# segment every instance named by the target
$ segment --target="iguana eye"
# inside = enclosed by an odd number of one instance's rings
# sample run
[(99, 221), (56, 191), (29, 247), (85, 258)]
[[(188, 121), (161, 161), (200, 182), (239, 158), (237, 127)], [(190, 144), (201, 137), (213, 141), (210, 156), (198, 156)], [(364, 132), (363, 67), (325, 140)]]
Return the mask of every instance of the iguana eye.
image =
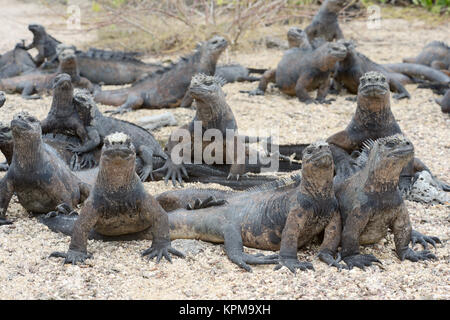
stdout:
[(395, 143), (393, 142), (388, 142), (387, 141), (386, 146), (390, 148), (395, 147)]

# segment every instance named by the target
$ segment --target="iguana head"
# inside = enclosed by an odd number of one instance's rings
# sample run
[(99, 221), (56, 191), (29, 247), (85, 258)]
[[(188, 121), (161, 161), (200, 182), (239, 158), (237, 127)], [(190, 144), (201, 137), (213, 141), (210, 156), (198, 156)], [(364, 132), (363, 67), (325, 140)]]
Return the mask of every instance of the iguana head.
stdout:
[(41, 138), (41, 131), (42, 133), (40, 121), (35, 117), (26, 112), (20, 112), (15, 114), (11, 123), (11, 127), (13, 139), (15, 144), (18, 142), (23, 142), (26, 144), (37, 140)]
[(345, 7), (349, 1), (347, 0), (326, 0), (325, 4), (324, 5), (327, 10), (332, 12), (337, 13)]
[(72, 90), (73, 88), (70, 75), (69, 75), (65, 73), (61, 73), (56, 76), (53, 81), (53, 89), (56, 90)]
[(366, 73), (360, 78), (360, 82), (358, 88), (358, 96), (373, 97), (382, 97), (389, 93), (389, 86), (388, 82), (386, 78), (381, 72), (371, 71)]
[(342, 44), (335, 42), (328, 42), (323, 45), (323, 46), (327, 55), (334, 57), (338, 60), (341, 60), (345, 58), (347, 54), (347, 47)]
[(352, 50), (356, 48), (356, 45), (354, 41), (350, 39), (340, 39), (336, 42), (343, 45), (347, 48), (347, 52), (348, 51)]
[(190, 95), (195, 99), (204, 101), (205, 100), (216, 98), (220, 95), (220, 96), (224, 96), (223, 92), (221, 88), (225, 81), (225, 80), (219, 77), (215, 76), (210, 76), (200, 73), (192, 77), (189, 89)]
[(89, 91), (85, 89), (74, 89), (73, 101), (76, 109), (80, 118), (86, 126), (90, 126), (94, 120), (97, 114), (101, 114), (100, 113), (94, 100), (93, 97)]
[(135, 171), (135, 165), (136, 157), (135, 148), (131, 141), (130, 137), (124, 133), (120, 132), (116, 132), (104, 138), (104, 144), (102, 148), (98, 178), (101, 182), (102, 187), (112, 190), (116, 190), (129, 185), (133, 178), (137, 178)]
[[(403, 169), (414, 157), (414, 147), (410, 140), (402, 134), (397, 134), (395, 135), (381, 138), (366, 146), (362, 153), (362, 157), (366, 152), (367, 156), (367, 162), (364, 168), (368, 171), (369, 177), (368, 187), (374, 189), (381, 186), (398, 183), (400, 174)], [(370, 185), (372, 183), (372, 188)]]
[(202, 45), (203, 52), (206, 53), (204, 56), (209, 58), (212, 61), (217, 62), (218, 59), (220, 55), (225, 49), (227, 47), (228, 43), (226, 39), (220, 36), (215, 36), (210, 39), (204, 43)]
[(303, 152), (302, 163), (302, 179), (301, 186), (306, 192), (316, 194), (323, 193), (327, 193), (332, 189), (332, 185), (334, 170), (334, 164), (332, 154), (329, 145), (324, 141), (317, 141), (305, 148)]
[(59, 53), (58, 58), (60, 62), (60, 66), (61, 72), (65, 72), (71, 74), (70, 72), (66, 72), (76, 69), (77, 65), (76, 55), (74, 50), (70, 49), (67, 49), (63, 50)]
[(325, 71), (329, 70), (333, 70), (335, 65), (337, 61), (341, 61), (346, 58), (348, 52), (346, 47), (342, 44), (335, 42), (326, 42), (313, 51), (317, 56), (316, 62), (315, 62), (320, 70)]
[(74, 52), (76, 51), (76, 47), (73, 45), (69, 45), (62, 43), (61, 43), (56, 46), (56, 53), (59, 57), (60, 53), (61, 53), (66, 50), (73, 50)]
[(45, 29), (42, 25), (38, 24), (30, 24), (28, 27), (28, 29), (32, 32), (35, 37), (40, 37), (46, 34), (46, 30)]
[(0, 107), (2, 107), (6, 101), (6, 97), (3, 91), (0, 91)]
[(290, 48), (299, 47), (301, 48), (310, 46), (309, 43), (307, 35), (303, 30), (297, 27), (292, 27), (288, 30), (287, 35), (287, 37), (289, 45)]

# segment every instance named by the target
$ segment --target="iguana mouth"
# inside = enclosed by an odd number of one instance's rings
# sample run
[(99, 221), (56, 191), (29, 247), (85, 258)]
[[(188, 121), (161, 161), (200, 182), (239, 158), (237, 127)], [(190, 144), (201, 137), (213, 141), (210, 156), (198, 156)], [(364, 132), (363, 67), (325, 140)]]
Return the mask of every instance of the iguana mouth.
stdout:
[(16, 129), (23, 130), (31, 130), (32, 128), (29, 123), (25, 119), (21, 118), (16, 118), (11, 121), (11, 129), (14, 130), (18, 130)]
[(413, 147), (410, 145), (411, 146), (406, 146), (399, 149), (397, 149), (389, 153), (388, 157), (405, 157), (411, 155), (414, 151)]
[(314, 162), (315, 164), (316, 165), (322, 167), (327, 167), (331, 165), (332, 163), (332, 156), (328, 149), (323, 151), (313, 156), (309, 159), (308, 158), (308, 162)]
[(388, 90), (385, 85), (384, 85), (380, 83), (368, 83), (366, 84), (360, 88), (360, 92), (362, 95), (369, 96), (378, 96), (385, 95)]
[(122, 148), (114, 148), (108, 149), (103, 152), (105, 156), (106, 156), (111, 160), (117, 159), (118, 158), (125, 159), (129, 159), (135, 153), (131, 150), (132, 149), (120, 147)]

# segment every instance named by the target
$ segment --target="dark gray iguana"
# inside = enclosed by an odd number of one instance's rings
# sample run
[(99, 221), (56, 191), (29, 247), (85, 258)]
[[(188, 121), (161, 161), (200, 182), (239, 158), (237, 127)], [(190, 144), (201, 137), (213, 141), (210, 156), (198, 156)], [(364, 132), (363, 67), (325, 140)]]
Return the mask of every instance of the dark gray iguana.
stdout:
[(215, 36), (209, 40), (198, 45), (194, 53), (182, 59), (175, 64), (163, 70), (160, 70), (136, 82), (130, 87), (118, 90), (104, 91), (99, 91), (95, 93), (95, 101), (106, 105), (121, 106), (112, 113), (122, 113), (141, 108), (155, 109), (164, 108), (187, 107), (191, 106), (192, 100), (187, 93), (192, 76), (198, 73), (204, 73), (208, 75), (214, 75), (217, 61), (221, 53), (224, 51), (228, 44), (224, 37)]
[[(343, 227), (341, 245), (341, 257), (350, 269), (354, 266), (362, 268), (380, 260), (369, 254), (360, 254), (359, 246), (377, 243), (386, 236), (388, 229), (392, 229), (397, 255), (401, 261), (407, 259), (414, 262), (421, 260), (438, 259), (427, 250), (416, 252), (409, 247), (410, 242), (414, 237), (408, 213), (398, 186), (401, 171), (414, 158), (414, 149), (411, 142), (401, 134), (377, 139), (370, 148), (363, 151), (366, 163), (362, 169), (336, 185), (336, 196), (338, 200), (341, 214)], [(427, 237), (415, 232), (418, 236), (429, 238), (434, 242), (441, 242), (435, 237)]]
[[(330, 86), (330, 78), (337, 62), (345, 58), (347, 54), (346, 46), (336, 43), (327, 42), (315, 49), (292, 48), (286, 51), (278, 65), (276, 70), (270, 70), (264, 74), (259, 84), (257, 89), (250, 92), (251, 95), (263, 95), (269, 82), (275, 82), (277, 87), (284, 93), (293, 96), (297, 96), (300, 102), (310, 103), (314, 102), (325, 103), (331, 102), (325, 99)], [(317, 96), (314, 101), (307, 92), (317, 89)]]
[[(147, 255), (150, 259), (156, 257), (158, 262), (164, 257), (171, 262), (170, 253), (183, 258), (184, 254), (171, 247), (169, 231), (169, 222), (167, 214), (153, 197), (146, 192), (141, 181), (135, 172), (135, 165), (136, 155), (131, 139), (122, 133), (115, 133), (105, 138), (100, 161), (99, 173), (91, 192), (82, 209), (79, 216), (74, 225), (68, 252), (53, 252), (51, 256), (65, 258), (65, 263), (75, 264), (84, 262), (88, 258), (93, 256), (87, 252), (87, 242), (89, 234), (92, 230), (103, 236), (117, 236), (140, 233), (141, 237), (152, 240), (152, 246), (143, 252), (143, 256)], [(47, 219), (58, 219), (55, 217)]]
[[(334, 169), (331, 153), (327, 143), (321, 142), (311, 144), (304, 152), (301, 181), (289, 179), (283, 185), (276, 181), (274, 189), (267, 185), (234, 194), (227, 192), (212, 192), (205, 198), (205, 190), (193, 189), (182, 191), (167, 192), (157, 197), (162, 204), (169, 207), (183, 206), (186, 193), (193, 199), (206, 199), (205, 204), (214, 206), (195, 210), (181, 209), (169, 212), (169, 217), (172, 239), (184, 238), (195, 239), (217, 243), (224, 243), (225, 250), (230, 260), (247, 271), (252, 270), (248, 264), (271, 264), (279, 262), (293, 271), (298, 268), (304, 270), (313, 268), (310, 263), (297, 261), (297, 249), (308, 243), (318, 234), (325, 230), (325, 234), (319, 254), (320, 259), (330, 265), (341, 267), (331, 253), (336, 252), (340, 237), (341, 224), (332, 182)], [(254, 256), (243, 252), (243, 246), (267, 250), (280, 250), (280, 260), (276, 256)], [(208, 200), (209, 195), (227, 199), (224, 205), (220, 198), (217, 202)], [(177, 199), (182, 200), (175, 206), (169, 202)]]
[(17, 76), (23, 73), (31, 71), (35, 69), (36, 65), (34, 61), (27, 51), (22, 48), (20, 44), (17, 44), (13, 50), (9, 51), (2, 55), (0, 55), (0, 78), (7, 78)]
[(428, 66), (438, 70), (440, 70), (450, 76), (450, 47), (443, 42), (437, 41), (432, 41), (425, 46), (419, 54), (419, 55), (414, 58), (404, 58), (402, 62), (409, 63), (420, 64)]
[(228, 64), (226, 65), (218, 65), (214, 75), (221, 78), (225, 80), (226, 83), (240, 82), (247, 81), (251, 82), (260, 80), (260, 77), (250, 76), (250, 73), (257, 73), (262, 74), (268, 70), (264, 69), (247, 68), (239, 64)]
[(320, 38), (324, 40), (329, 42), (343, 38), (343, 34), (339, 26), (338, 19), (339, 12), (341, 11), (348, 2), (348, 0), (325, 0), (320, 7), (319, 10), (314, 17), (312, 21), (305, 29), (307, 35), (310, 42), (313, 42), (314, 39)]
[(38, 55), (34, 59), (35, 63), (37, 67), (41, 66), (44, 62), (53, 60), (56, 55), (56, 48), (61, 42), (56, 39), (47, 33), (45, 29), (42, 25), (36, 24), (31, 24), (27, 27), (33, 34), (33, 40), (31, 44), (27, 46), (23, 45), (23, 49), (28, 50), (35, 48), (38, 50)]
[(25, 209), (34, 213), (47, 213), (63, 205), (70, 211), (88, 197), (90, 189), (88, 185), (80, 180), (69, 168), (63, 160), (59, 158), (55, 150), (43, 142), (40, 123), (35, 117), (23, 112), (15, 115), (11, 123), (11, 128), (13, 139), (13, 154), (9, 170), (0, 182), (0, 225), (12, 223), (6, 219), (7, 209), (12, 195), (16, 194), (20, 203)]
[(28, 99), (35, 99), (41, 97), (38, 95), (34, 95), (34, 93), (39, 94), (43, 92), (50, 91), (52, 88), (54, 79), (61, 73), (68, 73), (71, 77), (72, 83), (75, 87), (87, 89), (92, 92), (93, 90), (93, 85), (89, 80), (80, 76), (77, 65), (76, 58), (73, 50), (65, 50), (60, 55), (60, 63), (58, 69), (55, 73), (45, 74), (47, 73), (30, 73), (15, 77), (4, 79), (0, 79), (0, 89), (8, 92), (21, 93), (23, 98)]

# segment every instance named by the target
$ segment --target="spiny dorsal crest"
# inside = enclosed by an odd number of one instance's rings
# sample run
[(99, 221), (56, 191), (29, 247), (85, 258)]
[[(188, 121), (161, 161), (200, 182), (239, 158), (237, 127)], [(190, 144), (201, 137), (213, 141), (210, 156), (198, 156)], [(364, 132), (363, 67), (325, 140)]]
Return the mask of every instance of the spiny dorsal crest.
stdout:
[(217, 76), (211, 76), (201, 73), (197, 73), (199, 74), (196, 74), (192, 77), (190, 87), (193, 87), (203, 85), (210, 85), (215, 84), (221, 87), (226, 83), (226, 81), (223, 77)]
[(394, 135), (380, 138), (375, 140), (369, 139), (363, 142), (361, 152), (355, 162), (359, 167), (363, 167), (367, 162), (369, 158), (370, 153), (376, 145), (378, 146), (385, 145), (389, 143), (393, 143), (397, 145), (403, 142), (410, 142), (403, 134), (396, 134)]

